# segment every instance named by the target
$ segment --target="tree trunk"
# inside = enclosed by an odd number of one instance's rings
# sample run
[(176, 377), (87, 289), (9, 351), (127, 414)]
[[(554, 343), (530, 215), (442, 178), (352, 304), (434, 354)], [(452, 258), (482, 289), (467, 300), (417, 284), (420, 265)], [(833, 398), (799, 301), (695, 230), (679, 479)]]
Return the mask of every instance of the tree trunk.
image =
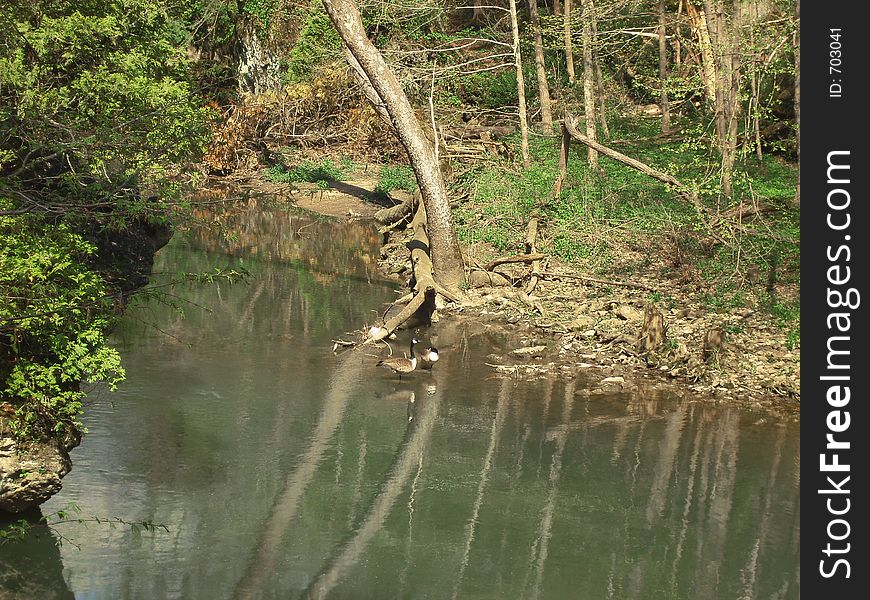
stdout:
[(676, 16), (676, 25), (674, 28), (674, 38), (673, 42), (674, 52), (674, 65), (677, 73), (681, 73), (682, 63), (681, 36), (681, 20), (683, 4), (683, 0), (679, 0)]
[(721, 199), (731, 200), (733, 196), (733, 176), (737, 152), (738, 116), (741, 104), (740, 91), (740, 38), (739, 34), (741, 23), (740, 0), (734, 0), (730, 21), (727, 17), (722, 0), (705, 0), (710, 39), (714, 57), (715, 83), (715, 105), (717, 139), (721, 157)]
[(547, 79), (542, 37), (537, 0), (529, 0), (530, 15), (532, 27), (534, 31), (535, 64), (541, 110), (542, 123), (547, 133), (551, 133), (552, 129), (552, 117), (551, 104)]
[(402, 144), (407, 152), (419, 186), (428, 217), (428, 232), (431, 244), (430, 250), (437, 283), (451, 291), (457, 290), (465, 278), (463, 261), (454, 227), (445, 184), (433, 150), (401, 86), (381, 54), (366, 36), (359, 9), (352, 0), (321, 0), (327, 13), (345, 45), (354, 57), (385, 108)]
[(553, 0), (553, 15), (558, 15), (562, 14), (562, 6), (560, 0)]
[(564, 17), (563, 24), (564, 41), (566, 60), (566, 65), (569, 83), (574, 83), (576, 76), (574, 66), (572, 38), (571, 12), (572, 8), (572, 4), (571, 0), (564, 0)]
[(521, 149), (524, 168), (530, 168), (530, 163), (527, 112), (524, 81), (522, 66), (522, 62), (516, 5), (516, 0), (509, 0), (515, 62), (516, 69), (519, 110), (519, 116), (521, 136)]
[[(592, 21), (594, 17), (594, 5), (593, 0), (582, 0), (583, 11), (582, 16), (583, 70), (584, 109), (586, 128), (586, 136), (593, 141), (597, 141), (595, 97), (595, 78), (593, 60), (592, 35)], [(598, 162), (598, 152), (591, 146), (587, 146), (590, 169), (597, 171), (599, 167)]]
[(700, 56), (701, 75), (708, 100), (714, 104), (716, 95), (716, 77), (715, 64), (706, 13), (703, 9), (700, 10), (694, 6), (693, 0), (686, 0), (686, 9), (690, 22), (690, 26), (698, 40), (698, 45)]
[(606, 113), (605, 93), (601, 65), (598, 41), (597, 17), (593, 15), (592, 25), (593, 43), (593, 57), (595, 69), (595, 76), (596, 80), (598, 113), (600, 118), (603, 136), (607, 139), (611, 138)]
[(661, 128), (662, 134), (666, 134), (670, 133), (670, 115), (668, 94), (667, 90), (668, 64), (666, 32), (665, 7), (665, 0), (659, 0), (658, 7), (658, 34), (659, 66), (660, 84), (661, 88), (660, 99), (662, 116), (661, 117)]

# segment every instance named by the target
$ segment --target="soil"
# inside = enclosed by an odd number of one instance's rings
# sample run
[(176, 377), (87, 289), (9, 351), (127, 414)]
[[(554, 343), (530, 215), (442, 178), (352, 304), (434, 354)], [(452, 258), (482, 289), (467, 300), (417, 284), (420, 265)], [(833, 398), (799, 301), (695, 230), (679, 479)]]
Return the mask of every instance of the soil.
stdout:
[[(463, 318), (469, 316), (501, 324), (510, 330), (516, 346), (491, 368), (521, 377), (534, 378), (553, 371), (570, 372), (580, 369), (599, 375), (603, 390), (622, 390), (661, 385), (676, 386), (704, 401), (733, 404), (768, 411), (787, 418), (799, 418), (800, 382), (800, 347), (789, 347), (786, 330), (762, 309), (744, 308), (717, 310), (700, 301), (701, 293), (682, 278), (664, 279), (654, 274), (632, 274), (630, 280), (618, 275), (620, 265), (613, 265), (613, 275), (588, 277), (574, 266), (549, 257), (541, 261), (541, 277), (531, 294), (522, 290), (528, 280), (530, 265), (522, 263), (500, 265), (493, 270), (506, 278), (509, 285), (475, 285), (465, 290), (466, 300), (460, 307), (452, 303), (440, 309), (435, 318)], [(313, 184), (273, 184), (252, 176), (243, 186), (263, 193), (288, 195), (298, 207), (341, 218), (371, 218), (384, 204), (372, 191), (377, 180), (362, 176), (321, 189)], [(379, 264), (385, 276), (405, 283), (410, 275), (410, 260), (405, 244), (411, 233), (397, 228), (386, 234)], [(666, 341), (654, 351), (640, 351), (638, 341), (647, 305), (653, 304), (664, 317)], [(490, 247), (463, 247), (466, 264), (481, 265), (495, 257)], [(717, 330), (724, 335), (721, 349), (704, 352), (704, 337), (710, 330)], [(483, 280), (481, 267), (471, 268), (470, 280)], [(778, 292), (784, 295), (799, 293), (785, 286)]]

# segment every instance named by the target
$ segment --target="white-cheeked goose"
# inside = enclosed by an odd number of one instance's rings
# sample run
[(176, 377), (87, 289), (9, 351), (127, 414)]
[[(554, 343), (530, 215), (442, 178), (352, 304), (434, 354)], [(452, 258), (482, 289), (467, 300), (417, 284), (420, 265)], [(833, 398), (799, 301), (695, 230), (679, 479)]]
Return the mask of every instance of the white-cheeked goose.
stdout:
[(412, 338), (410, 346), (410, 358), (398, 357), (387, 358), (378, 362), (376, 366), (387, 368), (400, 375), (409, 373), (415, 370), (418, 364), (418, 359), (415, 350), (415, 345), (420, 342), (416, 338)]
[(430, 346), (423, 350), (423, 351), (420, 355), (420, 368), (424, 369), (431, 370), (435, 362), (439, 360), (438, 350), (434, 346)]

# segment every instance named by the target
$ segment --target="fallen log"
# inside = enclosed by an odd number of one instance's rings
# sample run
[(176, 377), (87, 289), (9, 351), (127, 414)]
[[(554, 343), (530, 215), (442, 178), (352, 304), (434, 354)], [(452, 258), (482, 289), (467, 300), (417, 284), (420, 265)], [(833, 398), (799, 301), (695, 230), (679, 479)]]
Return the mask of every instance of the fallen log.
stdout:
[(426, 311), (425, 318), (430, 320), (435, 308), (435, 300), (436, 292), (454, 301), (460, 300), (434, 282), (432, 263), (429, 254), (429, 240), (426, 228), (426, 216), (425, 207), (422, 202), (418, 202), (415, 214), (410, 226), (414, 232), (413, 238), (407, 245), (411, 252), (411, 259), (413, 275), (413, 295), (408, 303), (401, 311), (391, 318), (381, 327), (374, 327), (370, 330), (367, 342), (372, 342), (382, 340), (391, 334), (403, 324), (420, 311)]
[(588, 283), (593, 283), (610, 286), (626, 287), (655, 292), (659, 291), (657, 288), (639, 283), (623, 281), (609, 280), (602, 279), (581, 275), (566, 274), (562, 273), (543, 272), (539, 274), (542, 278), (553, 279), (558, 279), (563, 278), (579, 280)]
[(419, 189), (414, 192), (413, 196), (405, 199), (402, 203), (379, 210), (374, 215), (374, 219), (384, 225), (392, 225), (411, 215), (417, 203), (419, 203)]
[(692, 204), (700, 215), (706, 215), (709, 211), (701, 202), (697, 193), (674, 177), (653, 168), (648, 165), (592, 140), (577, 130), (574, 117), (566, 113), (565, 117), (562, 122), (563, 126), (571, 137), (607, 156), (664, 183), (673, 186), (678, 194)]
[(442, 136), (446, 139), (459, 139), (480, 138), (485, 139), (489, 137), (502, 137), (513, 134), (516, 130), (516, 127), (510, 125), (494, 126), (479, 126), (470, 125), (463, 127), (448, 127), (441, 130)]

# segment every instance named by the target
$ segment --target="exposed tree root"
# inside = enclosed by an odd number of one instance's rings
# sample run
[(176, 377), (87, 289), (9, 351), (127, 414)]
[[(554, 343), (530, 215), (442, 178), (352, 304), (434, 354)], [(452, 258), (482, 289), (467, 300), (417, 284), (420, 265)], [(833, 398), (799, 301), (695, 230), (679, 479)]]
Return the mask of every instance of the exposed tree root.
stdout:
[(368, 335), (367, 343), (382, 340), (391, 334), (415, 315), (426, 320), (431, 320), (437, 306), (437, 299), (439, 295), (453, 302), (461, 303), (462, 298), (439, 285), (434, 279), (431, 259), (429, 255), (429, 240), (426, 228), (426, 212), (422, 202), (417, 202), (415, 215), (410, 225), (414, 233), (413, 238), (407, 245), (410, 250), (413, 273), (413, 293), (402, 297), (392, 305), (408, 302), (399, 312), (387, 320), (382, 326), (372, 328)]

